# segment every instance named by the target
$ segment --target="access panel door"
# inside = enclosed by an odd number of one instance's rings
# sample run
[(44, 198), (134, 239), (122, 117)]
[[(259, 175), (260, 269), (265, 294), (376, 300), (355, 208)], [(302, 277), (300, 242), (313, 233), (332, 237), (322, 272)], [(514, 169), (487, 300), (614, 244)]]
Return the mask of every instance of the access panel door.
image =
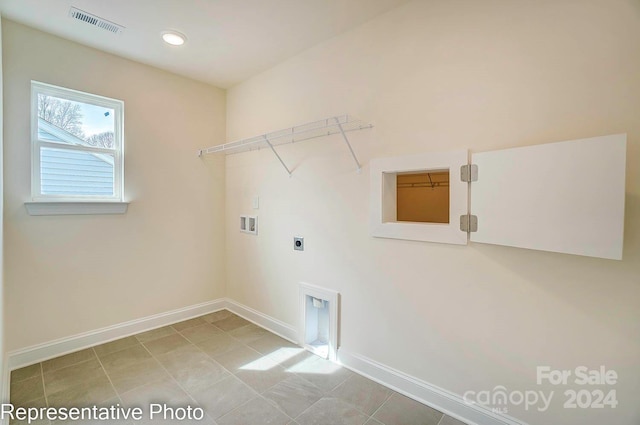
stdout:
[(478, 165), (478, 180), (471, 184), (471, 214), (478, 216), (478, 230), (470, 235), (470, 241), (477, 242), (612, 259), (622, 259), (624, 219), (626, 147), (626, 135), (612, 135), (600, 137), (472, 154), (472, 163)]

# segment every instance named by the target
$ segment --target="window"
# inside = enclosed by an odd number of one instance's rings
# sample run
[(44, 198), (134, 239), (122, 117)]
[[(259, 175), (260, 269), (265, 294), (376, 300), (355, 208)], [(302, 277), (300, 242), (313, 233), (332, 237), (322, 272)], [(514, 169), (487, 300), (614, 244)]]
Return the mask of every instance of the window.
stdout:
[(34, 201), (59, 202), (87, 202), (106, 201), (123, 202), (123, 115), (124, 105), (122, 101), (32, 81), (31, 85), (32, 179), (32, 197)]

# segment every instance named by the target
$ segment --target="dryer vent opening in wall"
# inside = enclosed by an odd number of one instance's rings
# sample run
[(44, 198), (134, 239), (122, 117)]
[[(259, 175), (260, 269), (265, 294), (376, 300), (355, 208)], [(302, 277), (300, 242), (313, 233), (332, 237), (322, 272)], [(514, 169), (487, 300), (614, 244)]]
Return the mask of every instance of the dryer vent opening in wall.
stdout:
[(317, 298), (307, 295), (305, 301), (306, 312), (305, 317), (305, 345), (310, 346), (311, 350), (323, 358), (328, 358), (329, 342), (329, 301)]
[(300, 283), (301, 305), (301, 344), (308, 350), (321, 357), (333, 360), (337, 359), (338, 337), (338, 293), (334, 291), (312, 285)]

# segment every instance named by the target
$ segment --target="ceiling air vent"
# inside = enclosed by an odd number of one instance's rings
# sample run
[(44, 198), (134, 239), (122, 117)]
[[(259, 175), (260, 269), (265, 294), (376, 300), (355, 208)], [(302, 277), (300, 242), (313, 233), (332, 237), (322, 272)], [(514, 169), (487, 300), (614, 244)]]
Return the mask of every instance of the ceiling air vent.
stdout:
[(75, 19), (97, 27), (113, 33), (117, 34), (121, 33), (124, 29), (124, 27), (115, 23), (109, 21), (94, 15), (81, 10), (74, 7), (71, 7), (69, 11), (69, 16)]

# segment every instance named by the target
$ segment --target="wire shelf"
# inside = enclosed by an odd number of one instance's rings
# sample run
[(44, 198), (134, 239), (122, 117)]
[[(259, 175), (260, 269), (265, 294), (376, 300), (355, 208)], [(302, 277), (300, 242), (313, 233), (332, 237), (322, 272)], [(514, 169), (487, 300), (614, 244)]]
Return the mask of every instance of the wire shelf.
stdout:
[(344, 141), (348, 147), (351, 155), (356, 164), (359, 173), (361, 169), (360, 164), (353, 150), (346, 134), (348, 132), (372, 128), (372, 125), (352, 118), (348, 115), (342, 115), (324, 119), (253, 137), (223, 144), (200, 150), (199, 155), (215, 153), (219, 153), (232, 154), (265, 148), (269, 147), (290, 176), (292, 172), (278, 153), (274, 147), (281, 145), (300, 142), (306, 140), (338, 134), (341, 134)]
[(316, 138), (366, 129), (372, 128), (372, 125), (360, 120), (354, 119), (348, 115), (341, 115), (288, 128), (268, 133), (211, 147), (200, 150), (200, 155), (204, 154), (219, 153), (232, 154), (261, 149), (270, 147), (299, 142)]

